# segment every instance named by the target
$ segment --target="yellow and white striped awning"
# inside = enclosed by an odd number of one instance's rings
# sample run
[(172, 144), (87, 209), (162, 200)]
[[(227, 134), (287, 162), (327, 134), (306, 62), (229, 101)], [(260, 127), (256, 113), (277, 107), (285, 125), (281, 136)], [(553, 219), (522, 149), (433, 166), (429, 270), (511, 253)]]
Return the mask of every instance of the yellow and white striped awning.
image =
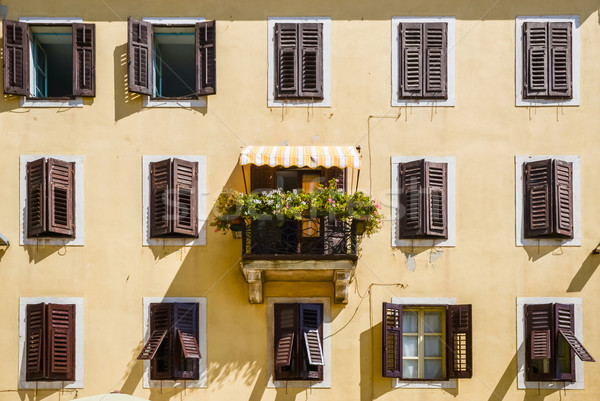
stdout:
[(320, 167), (337, 167), (342, 168), (351, 167), (356, 169), (360, 169), (361, 157), (357, 149), (352, 146), (248, 146), (243, 149), (240, 158), (240, 163), (242, 166), (252, 164), (259, 166), (266, 165), (273, 167), (279, 166), (288, 167), (294, 166), (315, 168)]

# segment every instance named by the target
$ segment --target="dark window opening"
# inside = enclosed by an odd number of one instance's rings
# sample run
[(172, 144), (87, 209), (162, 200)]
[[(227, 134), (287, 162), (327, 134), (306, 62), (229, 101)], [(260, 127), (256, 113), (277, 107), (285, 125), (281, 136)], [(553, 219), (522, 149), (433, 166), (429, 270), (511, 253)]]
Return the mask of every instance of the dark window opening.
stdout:
[(36, 98), (64, 98), (73, 96), (73, 57), (72, 30), (71, 26), (31, 26), (32, 36), (31, 47), (32, 57), (32, 63), (30, 95)]
[(197, 97), (196, 88), (196, 61), (195, 38), (195, 30), (194, 26), (184, 27), (154, 27), (154, 98), (184, 98)]

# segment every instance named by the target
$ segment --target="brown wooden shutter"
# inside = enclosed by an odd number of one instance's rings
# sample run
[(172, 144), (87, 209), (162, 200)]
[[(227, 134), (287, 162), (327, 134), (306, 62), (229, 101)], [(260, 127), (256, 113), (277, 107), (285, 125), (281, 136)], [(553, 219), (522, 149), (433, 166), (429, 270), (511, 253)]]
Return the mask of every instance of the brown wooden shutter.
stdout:
[(309, 365), (324, 365), (324, 361), (322, 341), (322, 304), (301, 304), (300, 311), (302, 330), (304, 343), (307, 356), (307, 361)]
[(201, 359), (201, 354), (199, 348), (198, 342), (195, 336), (191, 334), (183, 332), (179, 330), (177, 332), (181, 347), (185, 358), (190, 359)]
[(173, 327), (173, 304), (169, 303), (152, 303), (150, 306), (150, 333), (166, 331), (165, 337), (155, 352), (154, 358), (151, 361), (151, 379), (156, 380), (172, 378), (173, 363), (172, 359), (173, 339), (172, 331)]
[[(555, 306), (555, 313), (554, 317), (555, 328), (558, 333), (562, 335), (569, 345), (574, 353), (583, 361), (595, 362), (594, 359), (579, 340), (575, 337), (574, 308), (574, 304), (561, 304), (557, 303)], [(574, 375), (574, 361), (572, 358), (571, 365)]]
[(55, 380), (75, 380), (75, 305), (71, 304), (67, 305), (57, 304), (48, 304), (47, 308), (48, 318), (48, 349), (49, 353), (48, 378)]
[(447, 99), (447, 23), (425, 23), (423, 31), (423, 48), (424, 67), (425, 73), (423, 87), (423, 97), (434, 99)]
[(548, 96), (549, 89), (548, 84), (548, 25), (544, 22), (523, 22), (523, 66), (524, 70), (523, 89), (523, 98), (531, 98)]
[(553, 304), (539, 304), (525, 305), (525, 348), (526, 364), (525, 368), (527, 381), (543, 381), (551, 379), (553, 376), (552, 372), (548, 373), (540, 373), (534, 371), (533, 360), (551, 359), (552, 355), (554, 339), (553, 319)]
[(128, 20), (128, 81), (129, 91), (148, 95), (152, 95), (153, 81), (152, 77), (153, 49), (153, 37), (152, 24), (148, 22), (142, 21), (129, 17)]
[(76, 96), (95, 96), (95, 24), (90, 24), (73, 23), (73, 94)]
[[(173, 349), (172, 359), (174, 367), (173, 378), (178, 379), (199, 379), (199, 367), (200, 351), (198, 345), (199, 332), (198, 303), (173, 303), (173, 309), (174, 329), (173, 334), (175, 343)], [(178, 335), (179, 332), (183, 333), (183, 337)]]
[(275, 53), (276, 78), (275, 89), (275, 94), (276, 98), (282, 98), (297, 97), (299, 93), (298, 82), (299, 71), (298, 62), (298, 50), (300, 47), (298, 29), (298, 24), (290, 23), (275, 23), (275, 42), (276, 46)]
[(447, 378), (472, 378), (472, 309), (471, 305), (447, 305), (446, 310), (446, 340), (447, 354), (446, 358), (447, 370)]
[(402, 315), (403, 311), (401, 305), (390, 303), (383, 303), (382, 334), (382, 349), (383, 353), (382, 358), (383, 368), (382, 372), (383, 377), (402, 378)]
[(548, 60), (550, 69), (549, 72), (549, 91), (548, 95), (552, 97), (568, 98), (572, 98), (572, 33), (571, 35), (572, 25), (570, 22), (548, 22)]
[(298, 57), (299, 62), (298, 65), (300, 83), (298, 97), (319, 99), (323, 98), (323, 35), (321, 23), (303, 23), (299, 25), (299, 34), (301, 46)]
[(552, 233), (552, 190), (551, 186), (552, 176), (552, 159), (542, 160), (523, 164), (524, 197), (524, 237), (529, 238), (542, 236), (546, 236)]
[(197, 23), (195, 24), (196, 39), (196, 70), (197, 76), (196, 81), (197, 85), (196, 90), (198, 95), (202, 96), (216, 94), (216, 31), (215, 20)]
[(275, 378), (278, 380), (294, 379), (299, 377), (298, 365), (299, 345), (299, 337), (296, 335), (299, 331), (299, 304), (291, 303), (280, 304), (278, 303), (274, 305), (274, 344), (275, 348), (274, 352)]
[(38, 304), (28, 304), (26, 307), (26, 341), (25, 348), (26, 356), (25, 360), (26, 366), (26, 381), (36, 381), (44, 378), (45, 372), (45, 360), (46, 338), (45, 334), (46, 328), (46, 303), (40, 303)]
[(425, 159), (399, 164), (400, 198), (400, 211), (399, 238), (415, 238), (423, 233), (424, 209)]
[(48, 232), (58, 234), (71, 236), (75, 236), (75, 203), (74, 199), (75, 191), (75, 182), (74, 178), (75, 170), (75, 163), (49, 158), (47, 162), (48, 190)]
[(423, 23), (400, 23), (398, 27), (399, 33), (399, 79), (400, 85), (399, 92), (400, 98), (408, 98), (421, 97), (423, 94), (423, 78), (424, 74), (423, 61)]
[(150, 337), (144, 346), (137, 358), (139, 360), (149, 360), (153, 359), (158, 349), (162, 343), (166, 336), (168, 331), (166, 330), (156, 330), (152, 332)]
[(150, 163), (150, 237), (159, 237), (168, 234), (170, 229), (171, 209), (172, 209), (171, 202), (170, 188), (172, 188), (171, 159), (164, 160)]
[(191, 162), (174, 158), (172, 164), (173, 177), (171, 190), (173, 199), (172, 202), (172, 233), (196, 238), (198, 230), (198, 218), (197, 214), (198, 196), (198, 166), (197, 162)]
[(573, 238), (573, 196), (572, 163), (559, 160), (553, 160), (554, 189), (553, 193), (554, 215), (554, 230), (557, 235), (561, 235), (569, 238)]
[(425, 162), (425, 183), (426, 191), (424, 191), (425, 199), (425, 204), (427, 209), (425, 214), (426, 222), (424, 231), (427, 236), (432, 237), (447, 238), (447, 163), (443, 163)]
[(267, 165), (259, 166), (251, 165), (251, 191), (262, 191), (272, 189), (276, 189), (277, 185), (276, 174), (276, 169)]
[(27, 163), (27, 237), (36, 237), (43, 233), (47, 230), (47, 197), (46, 160), (43, 158)]
[(29, 43), (29, 31), (28, 24), (15, 21), (6, 20), (2, 22), (3, 26), (3, 59), (4, 93), (7, 94), (20, 95), (27, 96), (29, 70), (29, 53), (28, 49)]

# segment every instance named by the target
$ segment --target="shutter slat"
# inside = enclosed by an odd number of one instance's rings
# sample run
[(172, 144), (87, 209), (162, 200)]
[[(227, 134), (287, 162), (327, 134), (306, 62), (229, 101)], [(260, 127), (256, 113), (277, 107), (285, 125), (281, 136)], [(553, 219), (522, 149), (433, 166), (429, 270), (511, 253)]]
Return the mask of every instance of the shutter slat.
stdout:
[(552, 232), (552, 204), (551, 206), (552, 192), (551, 184), (552, 178), (552, 159), (542, 160), (523, 164), (524, 198), (524, 237), (531, 238), (550, 235)]
[(308, 360), (309, 365), (319, 365), (324, 366), (324, 361), (323, 354), (321, 342), (319, 335), (318, 330), (314, 329), (315, 330), (308, 330), (304, 332), (304, 337)]
[(573, 168), (572, 163), (554, 159), (553, 164), (554, 183), (555, 187), (554, 192), (554, 229), (556, 234), (568, 237), (573, 239), (573, 182), (572, 178), (573, 172)]
[(173, 173), (173, 182), (174, 188), (172, 189), (173, 195), (172, 206), (174, 223), (172, 229), (174, 234), (183, 235), (187, 237), (197, 237), (198, 223), (197, 209), (198, 201), (198, 187), (197, 183), (198, 169), (198, 162), (191, 162), (175, 158), (172, 165)]
[(48, 190), (48, 232), (51, 233), (69, 236), (75, 236), (75, 213), (74, 188), (75, 182), (74, 178), (75, 170), (75, 163), (49, 158), (47, 162)]
[(42, 379), (45, 375), (44, 362), (44, 358), (46, 346), (46, 336), (44, 335), (46, 326), (46, 303), (40, 303), (38, 304), (30, 304), (26, 306), (26, 340), (25, 349), (26, 355), (25, 359), (26, 369), (26, 381), (33, 381)]
[(448, 378), (472, 378), (472, 309), (471, 305), (447, 305), (446, 324), (447, 328), (446, 332), (447, 362), (447, 374)]
[(400, 23), (398, 27), (399, 31), (399, 54), (400, 58), (399, 63), (400, 72), (399, 77), (400, 85), (399, 92), (400, 98), (406, 98), (421, 97), (423, 93), (423, 77), (424, 73), (423, 62), (423, 23)]
[(196, 71), (197, 75), (196, 82), (197, 86), (196, 91), (199, 96), (203, 96), (216, 94), (216, 29), (215, 20), (197, 23), (195, 24), (196, 39)]
[(149, 339), (144, 346), (137, 358), (139, 360), (149, 360), (153, 359), (158, 349), (162, 343), (167, 334), (167, 330), (156, 330), (152, 332), (152, 333)]
[(382, 334), (383, 353), (382, 357), (383, 367), (383, 377), (402, 378), (402, 305), (390, 303), (383, 303)]
[(400, 190), (399, 188), (400, 198), (400, 211), (399, 238), (413, 238), (423, 234), (424, 210), (424, 204), (425, 198), (424, 194), (425, 176), (425, 159), (399, 164)]
[(184, 356), (185, 358), (190, 359), (200, 359), (201, 356), (198, 343), (196, 337), (192, 334), (184, 332), (178, 329), (178, 335)]
[(169, 233), (172, 219), (172, 210), (170, 189), (172, 186), (172, 164), (170, 159), (150, 163), (150, 237), (160, 237)]
[(75, 305), (71, 304), (67, 305), (57, 304), (48, 304), (48, 340), (49, 362), (48, 373), (49, 377), (55, 380), (63, 379), (66, 380), (75, 380)]
[(285, 333), (279, 337), (276, 343), (275, 358), (275, 366), (278, 367), (286, 366), (290, 366), (291, 362), (295, 333), (291, 332), (292, 333)]
[(568, 330), (558, 329), (559, 333), (563, 336), (575, 354), (583, 361), (591, 362), (595, 362), (594, 358), (590, 354), (585, 348), (581, 342), (577, 339), (572, 331)]
[(572, 37), (572, 24), (569, 22), (548, 22), (549, 40), (549, 62), (550, 66), (549, 77), (549, 96), (565, 98), (572, 98)]
[(89, 24), (74, 23), (72, 28), (73, 32), (73, 94), (76, 96), (95, 96), (95, 24)]
[(43, 234), (47, 228), (47, 198), (46, 159), (43, 158), (27, 163), (27, 236), (31, 238)]
[(4, 87), (4, 93), (9, 94), (26, 96), (27, 92), (29, 72), (29, 53), (28, 49), (29, 41), (29, 29), (27, 24), (15, 21), (5, 20), (2, 22), (3, 28), (3, 65)]
[(152, 87), (153, 89), (152, 76), (153, 48), (153, 37), (152, 24), (148, 22), (142, 21), (129, 17), (128, 20), (128, 83), (129, 91), (148, 95), (152, 95)]
[(426, 23), (424, 26), (424, 63), (425, 77), (423, 97), (433, 99), (447, 99), (447, 23)]
[(323, 98), (323, 50), (322, 27), (322, 23), (303, 23), (299, 25), (300, 46), (301, 45), (299, 56), (300, 63), (299, 70), (300, 87), (298, 95), (305, 98), (313, 98), (318, 99)]

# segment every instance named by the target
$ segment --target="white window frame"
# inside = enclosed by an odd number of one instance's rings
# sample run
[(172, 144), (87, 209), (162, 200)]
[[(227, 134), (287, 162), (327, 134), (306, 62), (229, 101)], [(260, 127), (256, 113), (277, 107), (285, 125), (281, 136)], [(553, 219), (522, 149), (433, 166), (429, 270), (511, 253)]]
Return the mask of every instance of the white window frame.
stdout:
[[(48, 99), (37, 99), (25, 96), (21, 96), (20, 102), (20, 106), (25, 108), (29, 107), (36, 108), (64, 108), (83, 107), (83, 97), (77, 97), (73, 99), (56, 100)], [(70, 25), (83, 22), (83, 18), (66, 18), (44, 17), (21, 17), (18, 21), (29, 24), (44, 25)], [(34, 78), (33, 57), (33, 53), (31, 49), (32, 43), (29, 37), (28, 49), (29, 59), (29, 83), (30, 81), (29, 96), (33, 95), (32, 86)]]
[[(516, 106), (580, 106), (580, 21), (578, 15), (564, 15), (560, 16), (520, 16), (516, 18)], [(523, 22), (570, 22), (572, 26), (572, 99), (523, 99)]]
[[(457, 379), (451, 379), (435, 381), (429, 380), (420, 381), (416, 380), (404, 380), (400, 378), (393, 378), (392, 385), (395, 388), (412, 388), (429, 389), (452, 388), (457, 388)], [(447, 298), (439, 297), (435, 298), (423, 297), (392, 297), (392, 303), (400, 305), (412, 306), (419, 305), (456, 305), (456, 298)], [(447, 323), (443, 322), (444, 326)]]
[[(330, 302), (330, 298), (326, 297), (302, 297), (298, 298), (280, 297), (267, 297), (267, 366), (268, 388), (331, 388), (331, 329), (330, 325), (331, 319)], [(274, 306), (277, 303), (319, 303), (323, 305), (323, 317), (322, 321), (323, 343), (323, 357), (324, 361), (322, 381), (312, 380), (274, 380), (274, 373), (275, 369), (274, 364), (274, 325), (275, 321)]]
[[(391, 156), (391, 204), (392, 236), (391, 241), (392, 247), (456, 247), (456, 164), (454, 156)], [(399, 211), (400, 207), (399, 194), (399, 164), (413, 161), (423, 159), (429, 162), (447, 163), (447, 229), (448, 239), (399, 239)]]
[[(19, 304), (19, 370), (18, 389), (74, 389), (83, 388), (84, 372), (84, 339), (83, 335), (84, 317), (84, 298), (78, 297), (21, 297)], [(26, 381), (26, 350), (25, 345), (27, 337), (27, 327), (26, 323), (27, 319), (26, 307), (30, 304), (38, 304), (44, 302), (44, 303), (63, 304), (75, 304), (75, 381)]]
[[(580, 194), (581, 190), (580, 173), (580, 157), (576, 155), (539, 155), (535, 156), (515, 156), (515, 160), (516, 186), (515, 190), (516, 198), (516, 246), (581, 246), (581, 198)], [(573, 164), (572, 177), (573, 189), (573, 239), (563, 238), (525, 238), (524, 225), (524, 200), (523, 177), (523, 164), (526, 162), (532, 162), (547, 159), (559, 159)]]
[[(148, 155), (143, 157), (142, 161), (143, 175), (143, 186), (142, 190), (143, 198), (143, 246), (201, 246), (206, 245), (207, 213), (207, 179), (206, 156), (196, 155)], [(198, 203), (197, 207), (198, 229), (198, 238), (150, 238), (150, 163), (167, 159), (176, 158), (191, 162), (197, 162), (198, 166), (197, 186), (198, 190)]]
[[(21, 212), (20, 219), (20, 245), (36, 245), (83, 246), (84, 242), (84, 173), (83, 168), (84, 156), (62, 155), (20, 155), (20, 208)], [(42, 158), (52, 158), (67, 162), (75, 162), (75, 175), (74, 179), (75, 191), (75, 237), (70, 238), (56, 237), (27, 238), (27, 163)]]
[[(391, 102), (392, 106), (406, 106), (417, 107), (430, 106), (451, 107), (455, 106), (455, 17), (451, 16), (445, 17), (392, 17), (392, 24), (392, 93)], [(399, 75), (400, 71), (399, 54), (399, 44), (400, 36), (398, 30), (399, 23), (430, 23), (437, 22), (447, 23), (447, 99), (413, 99), (415, 100), (400, 99), (399, 86)]]
[[(166, 108), (202, 108), (206, 107), (206, 96), (200, 96), (196, 99), (153, 99), (151, 96), (143, 95), (143, 107)], [(207, 20), (203, 17), (191, 18), (187, 17), (179, 18), (161, 18), (145, 17), (141, 20), (156, 25), (170, 25), (175, 26), (190, 25), (194, 25), (199, 22), (203, 22)], [(154, 60), (152, 60), (152, 72), (151, 77), (153, 84), (155, 81)], [(152, 52), (154, 58), (154, 50)]]
[[(268, 107), (331, 107), (331, 17), (268, 17)], [(276, 99), (276, 92), (275, 85), (276, 71), (275, 59), (276, 37), (274, 28), (276, 23), (291, 23), (295, 24), (308, 23), (320, 23), (323, 27), (322, 33), (323, 55), (323, 99), (316, 99), (313, 101), (306, 99)]]
[(516, 312), (517, 318), (517, 344), (518, 372), (517, 377), (518, 389), (553, 389), (557, 390), (566, 389), (584, 389), (584, 363), (575, 355), (575, 382), (525, 381), (525, 354), (526, 350), (525, 341), (525, 316), (524, 305), (529, 304), (540, 304), (555, 303), (570, 304), (574, 305), (575, 335), (579, 340), (583, 342), (583, 329), (582, 298), (555, 297), (517, 297), (517, 308)]
[(144, 338), (143, 343), (146, 344), (150, 337), (150, 304), (155, 303), (197, 303), (199, 307), (198, 310), (199, 346), (201, 357), (199, 361), (199, 380), (184, 379), (178, 380), (154, 380), (150, 379), (151, 367), (151, 360), (143, 360), (143, 388), (207, 388), (207, 382), (207, 301), (206, 297), (143, 297), (143, 318)]

